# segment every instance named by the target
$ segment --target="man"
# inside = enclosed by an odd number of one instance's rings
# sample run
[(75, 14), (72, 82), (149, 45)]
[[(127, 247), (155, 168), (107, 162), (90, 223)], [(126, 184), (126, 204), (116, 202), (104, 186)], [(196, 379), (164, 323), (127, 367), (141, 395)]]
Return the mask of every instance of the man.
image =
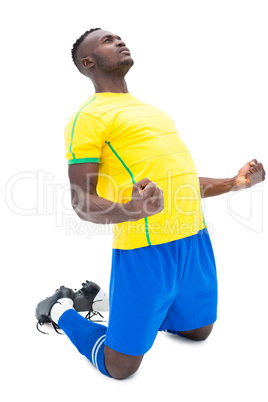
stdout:
[(88, 31), (77, 40), (72, 49), (74, 63), (80, 72), (91, 79), (95, 88), (95, 94), (88, 99), (71, 118), (66, 128), (65, 137), (73, 208), (81, 219), (99, 224), (114, 224), (114, 231), (110, 293), (110, 308), (108, 328), (84, 318), (78, 312), (106, 309), (107, 296), (96, 284), (87, 282), (78, 293), (63, 286), (50, 297), (40, 302), (36, 309), (36, 317), (40, 323), (49, 322), (63, 330), (81, 353), (85, 355), (103, 374), (122, 380), (137, 371), (144, 355), (152, 346), (159, 330), (166, 331), (195, 340), (204, 340), (209, 336), (217, 317), (217, 285), (216, 270), (213, 252), (203, 216), (200, 199), (250, 187), (264, 180), (265, 174), (262, 164), (254, 159), (241, 168), (236, 176), (230, 179), (198, 178), (190, 153), (182, 141), (171, 119), (160, 110), (140, 101), (128, 92), (125, 76), (134, 63), (129, 50), (120, 37), (97, 27)]

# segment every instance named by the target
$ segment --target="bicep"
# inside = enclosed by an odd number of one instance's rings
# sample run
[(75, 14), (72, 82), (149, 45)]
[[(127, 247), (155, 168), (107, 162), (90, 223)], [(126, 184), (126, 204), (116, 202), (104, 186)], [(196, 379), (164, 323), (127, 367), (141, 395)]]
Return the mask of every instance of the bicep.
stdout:
[(97, 188), (98, 179), (99, 163), (82, 163), (80, 164), (73, 164), (69, 165), (68, 169), (68, 173), (71, 186), (71, 194), (72, 198), (79, 196), (79, 194), (82, 190), (82, 195), (85, 191), (90, 194), (97, 195), (96, 186)]

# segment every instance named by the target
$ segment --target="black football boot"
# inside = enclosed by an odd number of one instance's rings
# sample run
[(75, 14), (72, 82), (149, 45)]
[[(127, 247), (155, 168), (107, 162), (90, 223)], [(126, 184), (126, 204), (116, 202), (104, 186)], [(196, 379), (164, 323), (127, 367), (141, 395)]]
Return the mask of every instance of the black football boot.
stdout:
[(59, 299), (64, 298), (68, 298), (74, 300), (75, 298), (75, 293), (72, 289), (62, 286), (58, 289), (57, 289), (53, 295), (39, 302), (36, 308), (35, 313), (36, 318), (38, 322), (37, 323), (37, 329), (41, 332), (38, 326), (40, 325), (41, 326), (45, 323), (52, 323), (53, 326), (56, 332), (58, 332), (59, 327), (56, 323), (52, 321), (50, 314), (52, 307), (57, 303)]

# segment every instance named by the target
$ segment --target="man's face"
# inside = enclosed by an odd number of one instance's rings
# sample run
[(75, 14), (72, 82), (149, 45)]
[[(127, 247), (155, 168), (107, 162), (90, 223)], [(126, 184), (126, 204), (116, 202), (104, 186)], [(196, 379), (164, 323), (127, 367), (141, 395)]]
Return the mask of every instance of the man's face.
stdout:
[(82, 59), (88, 57), (92, 59), (94, 65), (95, 71), (98, 70), (107, 73), (111, 73), (115, 75), (125, 75), (134, 63), (129, 50), (119, 36), (104, 30), (97, 30), (88, 35), (88, 36), (81, 45), (79, 52), (79, 57)]

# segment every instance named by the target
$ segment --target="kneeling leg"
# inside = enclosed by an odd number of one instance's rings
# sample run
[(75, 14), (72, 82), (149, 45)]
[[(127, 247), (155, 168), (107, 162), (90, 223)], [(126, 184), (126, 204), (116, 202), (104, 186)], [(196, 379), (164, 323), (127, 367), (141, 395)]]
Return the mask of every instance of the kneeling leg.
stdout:
[(116, 351), (112, 349), (105, 345), (104, 353), (105, 359), (105, 366), (110, 376), (116, 379), (124, 379), (135, 373), (138, 369), (140, 365), (144, 355), (138, 356), (133, 356), (124, 354)]
[(214, 323), (209, 325), (205, 326), (197, 329), (185, 331), (179, 331), (180, 334), (185, 337), (192, 340), (198, 341), (207, 339), (207, 338), (210, 334), (212, 331)]

